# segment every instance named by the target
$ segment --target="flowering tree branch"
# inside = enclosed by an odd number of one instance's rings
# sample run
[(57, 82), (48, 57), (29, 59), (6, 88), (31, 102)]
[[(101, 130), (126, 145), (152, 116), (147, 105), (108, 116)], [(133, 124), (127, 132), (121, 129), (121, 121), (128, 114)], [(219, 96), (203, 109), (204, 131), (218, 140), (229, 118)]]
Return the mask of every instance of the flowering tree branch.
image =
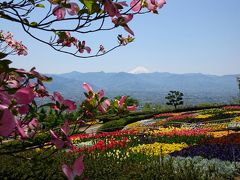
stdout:
[[(150, 12), (157, 13), (157, 9), (162, 7), (166, 3), (165, 0), (131, 0), (130, 5), (125, 1), (120, 2), (109, 0), (50, 0), (19, 0), (15, 1), (5, 1), (0, 4), (0, 18), (20, 24), (25, 32), (35, 39), (43, 43), (48, 45), (55, 50), (61, 52), (82, 58), (87, 58), (101, 56), (108, 53), (121, 46), (124, 46), (133, 41), (134, 32), (130, 28), (128, 24), (133, 18), (134, 15), (148, 13)], [(94, 51), (87, 45), (85, 38), (85, 34), (93, 33), (101, 31), (108, 31), (120, 27), (121, 27), (131, 35), (125, 37), (121, 35), (117, 36), (118, 43), (107, 49), (99, 42), (99, 48)], [(50, 38), (44, 39), (39, 37), (40, 32), (45, 33)], [(119, 36), (122, 38), (119, 40)]]

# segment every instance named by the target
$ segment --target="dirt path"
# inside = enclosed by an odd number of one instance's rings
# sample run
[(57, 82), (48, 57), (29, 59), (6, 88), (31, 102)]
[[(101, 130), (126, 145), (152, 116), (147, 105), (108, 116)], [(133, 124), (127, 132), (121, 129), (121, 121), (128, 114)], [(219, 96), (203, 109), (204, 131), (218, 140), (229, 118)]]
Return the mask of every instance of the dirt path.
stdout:
[[(95, 134), (97, 132), (98, 128), (99, 128), (103, 125), (101, 124), (96, 124), (94, 125), (93, 125), (86, 130), (87, 135), (88, 134), (93, 134), (91, 133)], [(87, 128), (85, 127), (81, 128), (80, 127), (80, 131), (83, 131)]]

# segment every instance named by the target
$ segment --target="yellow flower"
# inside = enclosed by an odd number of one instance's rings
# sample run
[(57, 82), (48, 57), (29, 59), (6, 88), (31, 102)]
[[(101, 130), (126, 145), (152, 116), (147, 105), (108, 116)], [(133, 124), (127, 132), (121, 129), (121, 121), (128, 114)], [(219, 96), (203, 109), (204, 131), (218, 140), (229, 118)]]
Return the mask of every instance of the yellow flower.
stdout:
[(135, 153), (142, 153), (148, 155), (152, 155), (156, 156), (165, 155), (171, 153), (175, 151), (179, 151), (188, 146), (186, 143), (172, 143), (174, 144), (160, 143), (156, 142), (153, 144), (146, 144), (135, 146), (137, 147), (130, 148), (130, 152), (131, 151)]
[(230, 131), (232, 130), (228, 131), (223, 131), (209, 132), (208, 134), (215, 136), (213, 137), (216, 138), (226, 136), (233, 133), (237, 133), (234, 131)]
[(222, 130), (227, 128), (228, 123), (207, 123), (203, 125), (202, 128), (211, 128), (213, 130)]
[(211, 117), (213, 117), (213, 115), (211, 114), (203, 114), (205, 115), (200, 114), (198, 115), (194, 118), (201, 119), (207, 119)]
[(236, 117), (231, 121), (234, 122), (240, 122), (240, 116)]
[(223, 114), (240, 114), (240, 113), (239, 109), (238, 111), (228, 111)]

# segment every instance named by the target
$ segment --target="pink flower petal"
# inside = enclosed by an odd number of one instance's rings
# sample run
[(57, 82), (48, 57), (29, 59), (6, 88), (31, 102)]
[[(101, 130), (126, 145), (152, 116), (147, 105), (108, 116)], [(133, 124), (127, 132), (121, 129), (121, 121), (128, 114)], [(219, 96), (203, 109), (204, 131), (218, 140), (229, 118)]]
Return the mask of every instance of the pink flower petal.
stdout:
[(103, 113), (105, 113), (110, 105), (110, 101), (107, 99), (99, 105), (98, 109)]
[(127, 110), (130, 111), (136, 111), (136, 106), (134, 105), (132, 106), (127, 106)]
[(134, 0), (132, 1), (131, 1), (130, 5), (132, 9), (132, 11), (137, 12), (139, 12), (140, 11), (142, 7), (141, 4), (141, 0)]
[(63, 148), (64, 144), (64, 142), (60, 139), (56, 133), (51, 130), (50, 129), (51, 138), (51, 142), (55, 145), (57, 149), (59, 149)]
[(32, 128), (32, 130), (36, 128), (37, 127), (39, 122), (38, 121), (36, 118), (33, 118), (29, 123), (28, 125), (31, 130)]
[(126, 96), (122, 96), (120, 100), (119, 101), (119, 106), (122, 107), (124, 103), (125, 99), (126, 101)]
[(77, 158), (74, 163), (73, 166), (73, 174), (79, 176), (83, 173), (84, 169), (83, 157), (81, 156), (82, 157)]
[(71, 111), (76, 110), (77, 106), (75, 102), (70, 100), (65, 100), (64, 99), (63, 104), (69, 108), (67, 110)]
[(153, 12), (157, 10), (157, 6), (155, 2), (155, 1), (150, 0), (146, 0), (147, 5), (147, 9)]
[(134, 36), (134, 32), (127, 26), (129, 25), (125, 25), (123, 26), (125, 30), (129, 33)]
[(166, 1), (164, 0), (160, 0), (157, 2), (157, 6), (160, 8), (162, 8), (166, 3)]
[(21, 137), (21, 139), (25, 139), (29, 138), (28, 134), (27, 133), (27, 127), (26, 126), (24, 127), (25, 126), (21, 124), (20, 120), (16, 120), (16, 126), (19, 133)]
[(124, 23), (126, 24), (133, 19), (133, 14), (129, 14), (129, 15), (124, 16)]
[(87, 92), (92, 91), (93, 91), (92, 87), (88, 84), (84, 82), (83, 85), (83, 87)]
[(64, 100), (63, 96), (58, 92), (54, 92), (53, 94), (54, 100), (60, 103), (62, 103)]
[(10, 135), (14, 130), (16, 126), (16, 124), (14, 118), (14, 117), (10, 111), (6, 106), (0, 105), (0, 136), (2, 136), (6, 137)]
[(27, 105), (21, 105), (23, 106), (18, 107), (18, 112), (23, 115), (23, 114), (27, 114), (29, 110), (29, 106)]
[(28, 104), (32, 102), (35, 96), (34, 92), (33, 91), (30, 87), (24, 87), (18, 90), (17, 91), (14, 96), (15, 96), (16, 99), (18, 104)]
[(120, 16), (119, 10), (118, 9), (114, 4), (112, 1), (113, 0), (105, 0), (104, 3), (104, 11), (108, 13), (110, 17), (111, 17), (118, 16), (116, 17)]
[(57, 17), (58, 21), (59, 20), (65, 19), (64, 18), (66, 14), (66, 12), (65, 8), (61, 8), (60, 6), (56, 6), (53, 10), (53, 15)]
[(91, 52), (91, 48), (87, 46), (85, 46), (85, 51), (86, 49), (87, 53), (90, 53)]
[(11, 80), (7, 82), (9, 87), (12, 88), (18, 88), (19, 86), (19, 85), (18, 81), (15, 80)]
[(67, 178), (69, 180), (74, 180), (74, 176), (73, 172), (71, 168), (65, 164), (62, 165), (62, 170)]
[(104, 90), (101, 90), (98, 92), (99, 98), (100, 99), (104, 97)]
[(65, 120), (65, 122), (61, 129), (61, 130), (65, 135), (66, 136), (70, 135), (69, 134), (70, 129), (68, 120)]
[(78, 13), (80, 9), (77, 3), (70, 3), (71, 7), (70, 9), (67, 9), (68, 14), (72, 16), (77, 14)]

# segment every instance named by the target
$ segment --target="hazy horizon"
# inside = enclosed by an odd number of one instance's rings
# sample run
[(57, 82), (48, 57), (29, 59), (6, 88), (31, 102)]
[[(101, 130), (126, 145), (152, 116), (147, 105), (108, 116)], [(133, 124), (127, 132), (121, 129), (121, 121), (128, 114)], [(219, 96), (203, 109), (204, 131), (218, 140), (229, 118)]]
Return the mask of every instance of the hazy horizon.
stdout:
[(240, 76), (240, 73), (234, 74), (235, 73), (231, 74), (211, 74), (207, 73), (195, 72), (186, 72), (181, 73), (169, 72), (153, 71), (152, 71), (145, 73), (132, 73), (128, 71), (120, 71), (116, 72), (106, 71), (101, 70), (99, 71), (78, 71), (75, 70), (66, 72), (54, 73), (43, 73), (46, 74), (57, 74), (55, 75), (66, 74), (75, 72), (82, 73), (102, 73), (100, 72), (107, 73), (122, 73), (137, 74), (142, 74), (157, 73), (164, 73), (175, 74), (179, 75), (186, 74), (199, 74), (206, 75), (221, 76), (233, 75), (234, 76)]

